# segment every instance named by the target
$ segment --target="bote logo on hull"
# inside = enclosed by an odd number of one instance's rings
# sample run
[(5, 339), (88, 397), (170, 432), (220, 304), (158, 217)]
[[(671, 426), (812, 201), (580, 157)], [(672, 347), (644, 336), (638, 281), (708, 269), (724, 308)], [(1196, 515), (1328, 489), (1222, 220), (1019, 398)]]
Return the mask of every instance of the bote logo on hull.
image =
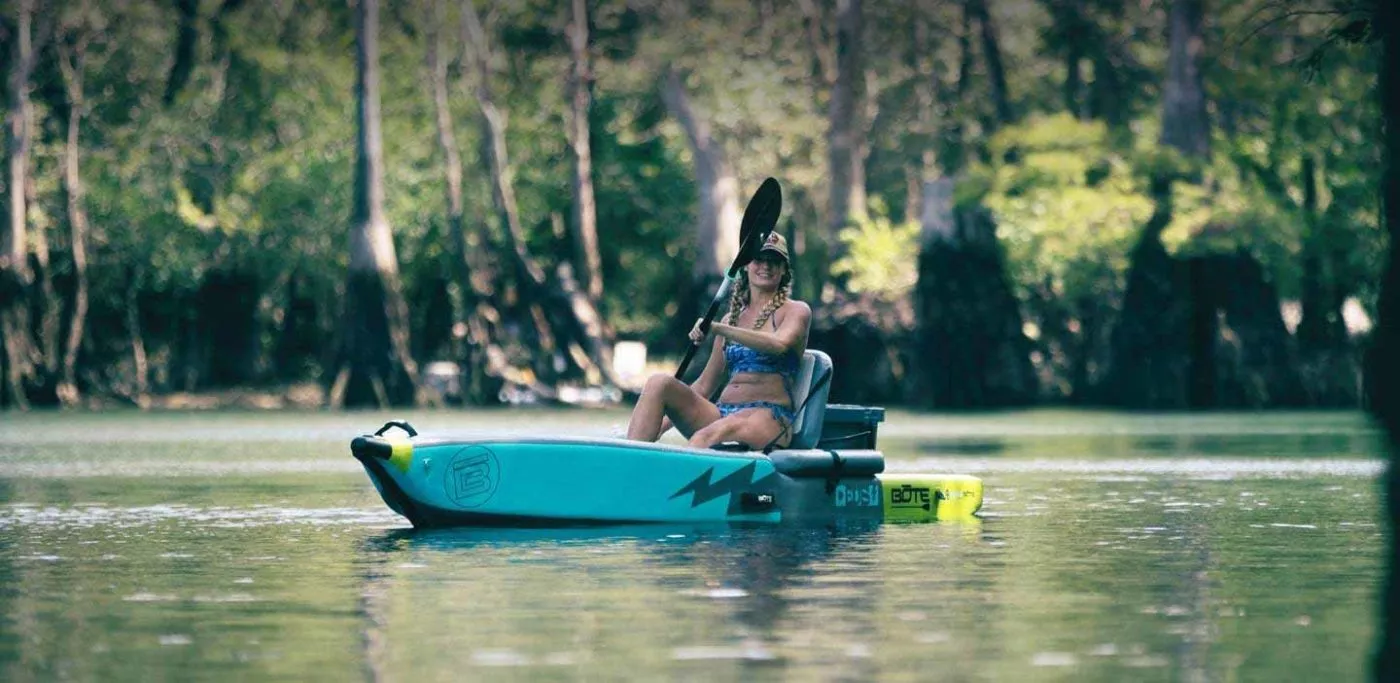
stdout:
[(490, 499), (496, 490), (500, 480), (500, 468), (496, 457), (493, 452), (482, 446), (470, 446), (455, 453), (445, 472), (445, 491), (455, 504), (465, 508), (479, 507)]

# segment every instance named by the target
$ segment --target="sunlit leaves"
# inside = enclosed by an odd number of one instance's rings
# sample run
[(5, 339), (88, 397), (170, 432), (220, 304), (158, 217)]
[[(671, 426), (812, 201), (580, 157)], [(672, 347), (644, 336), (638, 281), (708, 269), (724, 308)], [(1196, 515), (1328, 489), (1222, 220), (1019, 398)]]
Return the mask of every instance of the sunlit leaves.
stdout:
[(1070, 296), (1085, 294), (1095, 283), (1078, 280), (1082, 263), (1098, 263), (1120, 272), (1126, 268), (1128, 251), (1154, 207), (1128, 162), (1108, 146), (1108, 131), (1101, 122), (1085, 122), (1063, 115), (1037, 116), (1000, 132), (991, 144), (996, 162), (979, 170), (986, 183), (984, 201), (997, 219), (999, 237), (1006, 250), (1013, 281), (1025, 291), (1050, 283), (1051, 287)]
[(906, 296), (917, 282), (917, 263), (919, 224), (913, 221), (899, 224), (890, 221), (879, 201), (872, 202), (871, 215), (858, 219), (840, 232), (839, 239), (845, 246), (845, 255), (831, 264), (833, 274), (847, 277), (849, 290), (857, 293), (873, 295), (887, 301), (894, 301)]

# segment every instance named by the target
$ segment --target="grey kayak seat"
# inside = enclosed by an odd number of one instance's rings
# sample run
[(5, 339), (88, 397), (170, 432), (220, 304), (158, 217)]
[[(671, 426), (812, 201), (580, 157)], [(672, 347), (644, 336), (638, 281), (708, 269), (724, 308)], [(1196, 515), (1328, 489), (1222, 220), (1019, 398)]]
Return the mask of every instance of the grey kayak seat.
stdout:
[(793, 406), (801, 411), (796, 414), (793, 426), (794, 437), (786, 449), (797, 450), (816, 448), (822, 433), (833, 366), (831, 358), (824, 352), (814, 349), (807, 349), (802, 356), (794, 383)]

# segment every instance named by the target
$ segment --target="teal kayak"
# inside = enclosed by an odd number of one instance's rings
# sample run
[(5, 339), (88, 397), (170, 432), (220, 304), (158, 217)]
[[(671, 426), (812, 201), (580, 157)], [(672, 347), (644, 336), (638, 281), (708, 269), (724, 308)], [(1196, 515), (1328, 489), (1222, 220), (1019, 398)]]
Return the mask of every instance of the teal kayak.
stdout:
[(979, 479), (965, 475), (883, 475), (884, 457), (877, 451), (776, 450), (766, 455), (755, 451), (726, 452), (618, 439), (550, 437), (472, 441), (372, 436), (357, 437), (351, 446), (387, 505), (418, 527), (469, 526), (539, 526), (639, 522), (766, 522), (837, 519), (897, 521), (922, 521), (970, 516), (981, 507), (982, 487)]
[(408, 423), (394, 422), (352, 441), (351, 453), (361, 463), (386, 504), (418, 528), (461, 526), (528, 527), (598, 524), (725, 522), (736, 523), (775, 523), (795, 521), (925, 521), (972, 517), (982, 505), (982, 481), (963, 474), (885, 474), (883, 454), (874, 448), (876, 427), (883, 419), (884, 409), (825, 404), (825, 380), (813, 380), (813, 372), (831, 371), (824, 354), (808, 350), (798, 384), (813, 391), (801, 391), (793, 447), (764, 452), (733, 444), (711, 449), (619, 439), (558, 436), (523, 436), (510, 438), (454, 439), (421, 435)]

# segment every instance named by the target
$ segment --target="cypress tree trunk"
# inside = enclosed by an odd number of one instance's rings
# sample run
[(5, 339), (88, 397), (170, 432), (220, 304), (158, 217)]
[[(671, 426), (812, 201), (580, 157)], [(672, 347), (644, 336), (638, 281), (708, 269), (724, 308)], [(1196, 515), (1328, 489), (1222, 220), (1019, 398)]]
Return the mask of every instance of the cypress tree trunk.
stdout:
[(453, 250), (453, 276), (460, 293), (455, 319), (466, 326), (465, 347), (460, 350), (463, 376), (462, 401), (474, 405), (496, 403), (499, 389), (499, 379), (493, 376), (489, 360), (498, 333), (491, 321), (500, 319), (493, 299), (493, 265), (489, 263), (489, 250), (483, 245), (479, 234), (468, 230), (464, 219), (463, 180), (461, 156), (456, 141), (449, 104), (447, 62), (442, 56), (442, 33), (440, 29), (444, 0), (435, 0), (433, 20), (429, 27), (427, 57), (438, 140), (444, 159), (443, 165), (449, 229)]
[(128, 281), (130, 285), (125, 292), (123, 312), (132, 355), (134, 381), (131, 391), (131, 398), (136, 405), (144, 409), (149, 406), (149, 364), (141, 322), (140, 299), (139, 294), (143, 285), (144, 275), (144, 268), (138, 265), (128, 268)]
[(462, 4), (462, 26), (468, 67), (463, 74), (475, 76), (473, 93), (482, 115), (483, 151), (491, 177), (493, 201), (504, 230), (512, 291), (504, 298), (512, 303), (512, 313), (532, 331), (521, 339), (528, 351), (520, 361), (531, 365), (531, 373), (517, 373), (514, 380), (548, 401), (558, 397), (557, 386), (567, 380), (580, 380), (589, 384), (619, 384), (612, 370), (611, 332), (605, 325), (593, 302), (568, 265), (563, 263), (551, 280), (528, 252), (514, 192), (506, 141), (507, 112), (498, 105), (493, 89), (492, 49), (486, 32), (470, 2)]
[(383, 212), (383, 165), (380, 126), (378, 70), (378, 0), (356, 0), (358, 145), (349, 267), (337, 373), (329, 395), (332, 407), (375, 405), (379, 407), (423, 403), (416, 364), (410, 354), (407, 307), (402, 294), (391, 231)]
[[(669, 68), (662, 82), (662, 98), (670, 114), (678, 121), (685, 132), (693, 157), (698, 199), (696, 233), (697, 257), (692, 267), (692, 292), (682, 298), (683, 305), (674, 319), (678, 327), (670, 337), (681, 338), (690, 328), (695, 318), (700, 316), (738, 250), (741, 215), (738, 182), (721, 145), (713, 138), (708, 120), (695, 112), (680, 75)], [(693, 364), (703, 368), (703, 362)]]
[(1005, 262), (989, 214), (982, 208), (955, 210), (953, 203), (951, 179), (932, 182), (925, 189), (925, 207), (915, 300), (918, 325), (913, 356), (917, 359), (919, 394), (930, 408), (985, 408), (1024, 405), (1035, 400), (1039, 386), (1029, 359), (1030, 345), (1023, 333), (1019, 308), (1006, 275)]
[(597, 227), (597, 216), (592, 179), (589, 114), (591, 105), (590, 84), (592, 77), (588, 46), (588, 18), (585, 0), (572, 0), (573, 18), (568, 31), (572, 62), (569, 83), (571, 105), (568, 135), (573, 159), (573, 238), (575, 253), (574, 263), (584, 290), (593, 301), (600, 301), (603, 291), (603, 279)]
[[(1176, 177), (1169, 171), (1160, 171), (1151, 181), (1151, 194), (1157, 206), (1131, 254), (1121, 314), (1112, 334), (1110, 367), (1104, 390), (1106, 399), (1120, 406), (1155, 409), (1183, 408), (1191, 403), (1189, 384), (1201, 385), (1206, 366), (1197, 365), (1194, 379), (1192, 341), (1196, 340), (1196, 364), (1213, 362), (1213, 346), (1203, 343), (1201, 334), (1214, 334), (1214, 328), (1187, 333), (1192, 322), (1190, 276), (1166, 251), (1160, 236), (1172, 219), (1171, 187)], [(1164, 88), (1162, 146), (1172, 148), (1191, 161), (1201, 162), (1208, 152), (1208, 129), (1199, 64), (1202, 50), (1202, 17), (1200, 0), (1174, 0), (1171, 10), (1170, 51)]]
[(12, 50), (8, 105), (6, 115), (6, 188), (8, 203), (4, 227), (0, 232), (0, 336), (4, 345), (4, 375), (0, 390), (0, 405), (8, 404), (23, 409), (29, 408), (26, 384), (32, 379), (38, 352), (32, 342), (27, 302), (34, 275), (28, 262), (27, 245), (27, 189), (32, 132), (29, 95), (30, 77), (34, 60), (32, 45), (33, 0), (16, 0), (17, 13), (11, 45)]
[(78, 37), (71, 47), (61, 40), (58, 45), (59, 62), (69, 106), (63, 167), (65, 192), (72, 254), (74, 286), (73, 298), (63, 350), (59, 383), (56, 392), (60, 402), (67, 406), (75, 405), (81, 400), (76, 380), (77, 359), (83, 338), (88, 307), (87, 252), (88, 219), (83, 197), (83, 188), (80, 167), (80, 127), (85, 103), (82, 83), (87, 34)]
[(838, 0), (836, 14), (836, 40), (835, 79), (831, 87), (829, 114), (828, 145), (830, 186), (828, 229), (828, 260), (834, 261), (843, 253), (838, 238), (839, 231), (851, 220), (866, 215), (865, 172), (862, 151), (865, 147), (863, 121), (858, 108), (862, 98), (863, 73), (862, 0)]
[(1202, 0), (1173, 0), (1170, 17), (1170, 49), (1168, 61), (1168, 74), (1163, 91), (1163, 118), (1161, 143), (1166, 146), (1175, 148), (1188, 158), (1203, 159), (1209, 155), (1209, 124), (1206, 113), (1206, 104), (1200, 64), (1203, 51), (1202, 19)]
[(1400, 390), (1395, 381), (1400, 375), (1400, 203), (1394, 200), (1400, 196), (1400, 8), (1393, 2), (1375, 2), (1374, 27), (1382, 42), (1380, 88), (1385, 135), (1381, 192), (1384, 222), (1390, 237), (1389, 256), (1381, 289), (1378, 320), (1367, 359), (1366, 380), (1372, 412), (1384, 428), (1390, 448), (1391, 464), (1384, 476), (1385, 496), (1388, 520), (1387, 576), (1384, 584), (1378, 647), (1373, 674), (1376, 681), (1400, 680), (1400, 544), (1396, 540), (1396, 529), (1400, 529), (1400, 463)]
[(989, 84), (995, 115), (995, 125), (991, 127), (993, 131), (998, 127), (1011, 122), (1013, 118), (1013, 112), (1010, 103), (1004, 67), (996, 27), (987, 9), (986, 0), (967, 0), (967, 11), (979, 24), (983, 56), (987, 69)]

